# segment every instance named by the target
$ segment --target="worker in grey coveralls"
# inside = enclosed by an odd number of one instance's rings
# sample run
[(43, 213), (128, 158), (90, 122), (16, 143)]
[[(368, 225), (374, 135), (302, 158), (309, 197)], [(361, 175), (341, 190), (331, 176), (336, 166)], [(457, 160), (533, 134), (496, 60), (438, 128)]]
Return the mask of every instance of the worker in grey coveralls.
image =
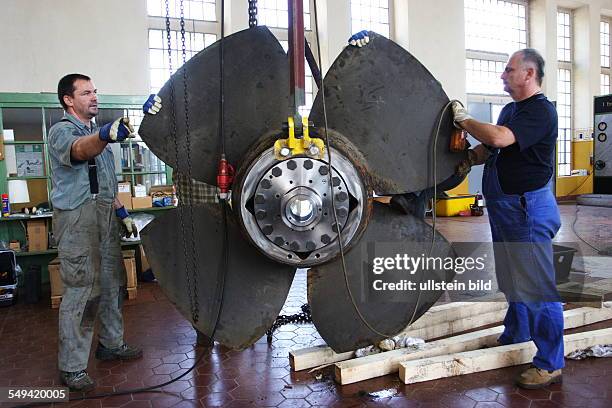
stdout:
[(120, 244), (121, 229), (136, 236), (136, 227), (123, 206), (117, 199), (117, 183), (112, 150), (108, 144), (132, 137), (133, 131), (127, 118), (120, 118), (100, 128), (92, 120), (98, 113), (97, 90), (89, 77), (79, 74), (70, 74), (61, 79), (58, 85), (58, 98), (65, 111), (63, 119), (51, 127), (49, 134), (49, 148), (52, 179), (51, 201), (54, 209), (53, 228), (57, 241), (64, 292), (59, 312), (59, 350), (58, 357), (61, 380), (73, 390), (85, 391), (96, 385), (86, 372), (96, 316), (100, 318), (99, 343), (95, 357), (103, 360), (140, 358), (143, 354), (140, 349), (126, 345), (123, 338), (122, 304), (126, 279)]

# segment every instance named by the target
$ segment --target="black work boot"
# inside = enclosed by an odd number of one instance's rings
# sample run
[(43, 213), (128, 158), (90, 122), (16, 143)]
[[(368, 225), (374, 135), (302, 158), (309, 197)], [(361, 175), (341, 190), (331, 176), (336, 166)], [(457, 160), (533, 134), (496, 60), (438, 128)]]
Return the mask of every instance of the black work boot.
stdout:
[(85, 370), (80, 370), (82, 371), (72, 372), (60, 371), (60, 378), (62, 383), (69, 387), (70, 391), (78, 391), (83, 392), (91, 390), (95, 387), (95, 383)]
[(95, 353), (95, 357), (100, 360), (106, 361), (107, 360), (129, 360), (141, 358), (143, 354), (142, 350), (140, 348), (129, 346), (126, 343), (119, 347), (111, 349), (105, 347), (99, 343)]

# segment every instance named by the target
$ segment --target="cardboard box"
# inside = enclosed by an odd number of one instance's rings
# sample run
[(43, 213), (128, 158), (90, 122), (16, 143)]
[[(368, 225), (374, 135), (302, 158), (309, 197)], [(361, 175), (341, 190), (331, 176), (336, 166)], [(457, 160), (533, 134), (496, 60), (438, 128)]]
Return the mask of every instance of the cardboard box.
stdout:
[(141, 197), (145, 197), (147, 196), (146, 187), (145, 185), (139, 185), (141, 184), (134, 186), (134, 197), (140, 198)]
[(118, 192), (121, 193), (129, 193), (131, 196), (131, 183), (129, 182), (119, 182), (118, 185)]
[(117, 196), (120, 202), (124, 205), (127, 210), (132, 209), (132, 197), (130, 192), (124, 193), (126, 192), (119, 192)]
[(137, 286), (137, 281), (135, 257), (135, 250), (126, 250), (122, 251), (123, 259), (126, 272), (126, 288), (133, 288)]
[(47, 227), (46, 220), (42, 219), (36, 220), (27, 220), (27, 232), (29, 247), (29, 252), (38, 251), (44, 251), (48, 249), (48, 240)]
[(60, 270), (60, 263), (58, 258), (54, 258), (48, 265), (48, 269), (51, 289), (51, 297), (57, 296), (61, 296), (63, 293), (63, 284), (61, 279)]
[(152, 197), (150, 196), (147, 196), (143, 197), (132, 197), (132, 209), (147, 208), (151, 208), (152, 206)]
[(21, 250), (21, 246), (19, 241), (13, 240), (9, 242), (9, 249), (10, 249), (16, 252), (20, 252)]

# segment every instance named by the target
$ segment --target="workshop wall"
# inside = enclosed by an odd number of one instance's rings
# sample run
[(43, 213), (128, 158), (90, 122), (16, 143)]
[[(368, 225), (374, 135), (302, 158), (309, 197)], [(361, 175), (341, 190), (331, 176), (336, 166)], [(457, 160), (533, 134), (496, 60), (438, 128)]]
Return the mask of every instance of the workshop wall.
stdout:
[(0, 37), (2, 41), (2, 62), (0, 66), (0, 92), (56, 92), (58, 79), (67, 73), (78, 72), (85, 73), (93, 78), (100, 93), (138, 95), (148, 94), (148, 50), (146, 0), (107, 0), (99, 2), (66, 0), (2, 0), (0, 15)]

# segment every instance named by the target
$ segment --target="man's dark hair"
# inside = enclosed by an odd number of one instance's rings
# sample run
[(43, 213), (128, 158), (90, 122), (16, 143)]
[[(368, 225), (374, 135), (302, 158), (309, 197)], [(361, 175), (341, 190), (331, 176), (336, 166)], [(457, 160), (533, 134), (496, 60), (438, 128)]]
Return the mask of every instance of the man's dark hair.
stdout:
[(58, 86), (58, 97), (59, 101), (64, 109), (67, 110), (68, 106), (64, 103), (63, 97), (67, 95), (72, 97), (74, 93), (75, 89), (74, 85), (75, 81), (80, 79), (87, 81), (91, 80), (91, 78), (84, 74), (72, 73), (74, 74), (69, 74), (60, 79)]
[(544, 76), (544, 72), (545, 62), (543, 58), (540, 53), (536, 50), (532, 48), (527, 48), (520, 51), (522, 56), (523, 63), (529, 62), (533, 63), (536, 67), (536, 78), (539, 86), (541, 87)]

